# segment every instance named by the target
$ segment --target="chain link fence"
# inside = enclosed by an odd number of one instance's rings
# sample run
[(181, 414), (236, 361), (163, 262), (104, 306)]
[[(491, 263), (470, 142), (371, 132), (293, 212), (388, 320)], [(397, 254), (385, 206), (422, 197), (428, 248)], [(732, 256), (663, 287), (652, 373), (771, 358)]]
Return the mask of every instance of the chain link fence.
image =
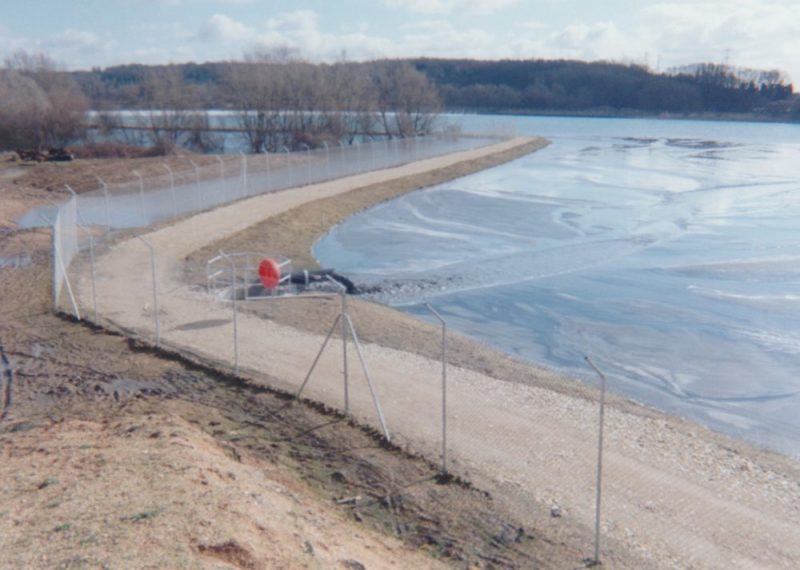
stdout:
[[(230, 363), (237, 373), (271, 378), (278, 388), (342, 408), (399, 443), (440, 462), (442, 472), (469, 478), (492, 491), (532, 527), (562, 525), (586, 545), (586, 565), (601, 561), (612, 567), (663, 568), (794, 568), (800, 566), (800, 471), (793, 459), (751, 447), (698, 426), (612, 397), (606, 406), (603, 373), (587, 359), (585, 383), (571, 383), (511, 361), (496, 362), (445, 333), (448, 314), (430, 307), (435, 322), (417, 351), (408, 352), (401, 336), (382, 338), (345, 299), (332, 303), (336, 290), (322, 300), (292, 298), (252, 302), (254, 309), (237, 307), (235, 285), (226, 301), (181, 281), (174, 261), (186, 253), (173, 243), (183, 235), (205, 230), (201, 223), (185, 216), (252, 196), (392, 166), (488, 144), (492, 138), (426, 137), (276, 154), (230, 157), (178, 172), (165, 165), (164, 173), (74, 196), (58, 208), (54, 226), (54, 304), (75, 314), (130, 315), (125, 329), (154, 343), (190, 352), (199, 358)], [(307, 303), (302, 310), (319, 316), (321, 332), (315, 335), (280, 326), (280, 311), (290, 303)], [(162, 229), (139, 239), (113, 240), (113, 234), (161, 225)], [(485, 364), (486, 375), (469, 366), (465, 356)], [(72, 262), (83, 252), (82, 271), (71, 273)], [(403, 328), (402, 321), (379, 325)], [(181, 218), (180, 227), (163, 224)]]
[(45, 208), (31, 212), (21, 221), (21, 225), (39, 225), (43, 222), (52, 223), (54, 230), (54, 264), (53, 295), (54, 305), (59, 306), (63, 289), (69, 294), (73, 312), (78, 313), (66, 276), (72, 260), (79, 251), (89, 248), (89, 235), (93, 235), (98, 245), (105, 244), (116, 232), (150, 226), (253, 196), (400, 165), (406, 163), (485, 145), (499, 139), (486, 136), (437, 136), (386, 139), (364, 143), (330, 145), (293, 153), (286, 149), (282, 152), (253, 155), (216, 156), (217, 161), (200, 166), (190, 159), (191, 169), (176, 170), (165, 162), (162, 174), (142, 175), (136, 171), (128, 182), (108, 184), (98, 177), (98, 188), (75, 195), (56, 208)]

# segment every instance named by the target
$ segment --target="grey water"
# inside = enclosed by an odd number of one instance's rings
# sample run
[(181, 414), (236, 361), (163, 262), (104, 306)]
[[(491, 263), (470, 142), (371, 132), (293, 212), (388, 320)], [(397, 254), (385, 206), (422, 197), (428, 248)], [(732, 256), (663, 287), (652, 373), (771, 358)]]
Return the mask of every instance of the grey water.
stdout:
[(583, 357), (588, 354), (607, 375), (613, 391), (641, 402), (780, 451), (800, 456), (800, 125), (615, 119), (509, 117), (464, 117), (465, 130), (514, 129), (517, 133), (544, 135), (553, 142), (548, 148), (502, 166), (398, 198), (356, 215), (334, 229), (316, 244), (314, 253), (324, 266), (331, 266), (372, 288), (376, 299), (426, 319), (425, 301), (432, 303), (455, 329), (518, 357), (588, 381), (592, 377)]

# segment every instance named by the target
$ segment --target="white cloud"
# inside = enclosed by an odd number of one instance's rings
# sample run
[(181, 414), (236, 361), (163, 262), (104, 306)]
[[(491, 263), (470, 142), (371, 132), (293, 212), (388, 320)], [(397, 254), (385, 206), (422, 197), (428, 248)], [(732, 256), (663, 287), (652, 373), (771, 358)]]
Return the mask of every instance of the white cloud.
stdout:
[(422, 22), (402, 29), (403, 34), (399, 43), (396, 55), (479, 58), (486, 58), (487, 54), (496, 53), (499, 43), (495, 35), (484, 30), (478, 29), (459, 30), (445, 20), (432, 20)]
[(433, 14), (451, 14), (455, 12), (464, 12), (482, 14), (490, 14), (497, 11), (518, 3), (521, 0), (385, 0), (386, 5), (391, 8), (396, 8), (409, 10), (416, 13)]
[[(367, 24), (354, 21), (334, 31), (325, 28), (326, 23), (316, 11), (304, 9), (279, 13), (260, 23), (250, 20), (238, 20), (223, 14), (213, 14), (197, 32), (181, 35), (167, 34), (174, 38), (191, 38), (203, 42), (190, 42), (203, 58), (214, 59), (222, 56), (237, 56), (257, 46), (264, 48), (290, 47), (313, 60), (336, 60), (344, 51), (350, 59), (414, 56), (493, 58), (564, 58), (649, 63), (660, 62), (661, 68), (703, 61), (723, 61), (728, 53), (731, 64), (759, 68), (780, 68), (800, 76), (800, 3), (776, 0), (766, 4), (763, 0), (674, 0), (650, 4), (624, 15), (611, 15), (603, 20), (574, 18), (556, 26), (543, 11), (536, 20), (519, 22), (499, 31), (489, 26), (490, 18), (475, 18), (469, 26), (458, 25), (447, 13), (489, 13), (512, 5), (523, 0), (384, 0), (384, 4), (398, 9), (435, 14), (426, 20), (414, 21), (395, 13), (398, 23), (392, 32), (376, 35)], [(94, 38), (74, 32), (60, 40), (90, 45)], [(155, 47), (163, 33), (141, 34), (142, 46)], [(214, 0), (218, 2), (245, 2), (250, 0)], [(149, 62), (156, 57), (155, 52), (147, 52)], [(176, 56), (178, 48), (164, 52)], [(150, 0), (170, 3), (181, 0)], [(193, 0), (182, 0), (185, 5)]]
[(203, 41), (213, 41), (226, 43), (235, 42), (252, 41), (255, 37), (255, 31), (251, 28), (225, 15), (219, 14), (214, 14), (195, 36), (195, 39)]
[(356, 31), (337, 34), (327, 33), (320, 30), (318, 15), (309, 9), (280, 14), (266, 21), (263, 30), (258, 33), (254, 43), (258, 46), (266, 49), (282, 47), (294, 48), (303, 55), (312, 59), (327, 60), (339, 58), (345, 52), (349, 58), (366, 59), (391, 55), (395, 43), (386, 38), (370, 36), (366, 33), (366, 28), (360, 27)]
[(147, 2), (159, 4), (169, 6), (177, 6), (182, 4), (184, 0), (144, 0)]
[(702, 0), (698, 2), (661, 2), (636, 12), (636, 20), (640, 40), (646, 42), (670, 65), (712, 60), (721, 62), (728, 58), (731, 65), (765, 68), (782, 68), (797, 75), (800, 71), (800, 61), (797, 55), (800, 51), (800, 3), (794, 2), (747, 0)]
[(569, 25), (548, 35), (545, 41), (540, 44), (540, 48), (543, 52), (551, 54), (556, 57), (564, 57), (589, 60), (606, 59), (617, 59), (629, 56), (629, 42), (624, 33), (612, 22), (597, 22), (590, 24), (578, 23)]
[(97, 49), (101, 44), (100, 38), (93, 32), (70, 29), (68, 29), (56, 34), (42, 43), (43, 47), (48, 49), (69, 50), (78, 50), (85, 51)]

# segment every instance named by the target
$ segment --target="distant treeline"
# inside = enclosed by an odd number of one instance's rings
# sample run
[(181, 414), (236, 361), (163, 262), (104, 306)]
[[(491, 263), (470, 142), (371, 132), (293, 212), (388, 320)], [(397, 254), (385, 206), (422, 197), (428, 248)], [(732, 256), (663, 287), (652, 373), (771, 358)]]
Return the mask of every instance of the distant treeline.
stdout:
[[(785, 118), (800, 118), (800, 105), (793, 96), (793, 89), (780, 72), (743, 70), (720, 64), (703, 64), (667, 73), (655, 73), (641, 66), (598, 62), (527, 60), (490, 61), (439, 59), (394, 60), (396, 64), (406, 64), (423, 73), (437, 89), (445, 109), (457, 111), (512, 112), (599, 112), (660, 114), (740, 113)], [(144, 103), (143, 86), (150, 66), (131, 65), (73, 73), (94, 108), (138, 108)], [(177, 65), (187, 83), (197, 89), (198, 104), (207, 108), (234, 107), (237, 102), (224, 87), (232, 68), (242, 64), (234, 62)], [(361, 68), (368, 76), (371, 69), (386, 62), (316, 64), (322, 74), (340, 67)]]
[(779, 72), (744, 70), (717, 64), (703, 64), (670, 73), (654, 73), (642, 66), (572, 61), (517, 60), (496, 61), (422, 59), (413, 61), (414, 66), (425, 74), (438, 87), (446, 108), (486, 111), (600, 111), (690, 114), (703, 113), (748, 113), (787, 114), (794, 91)]

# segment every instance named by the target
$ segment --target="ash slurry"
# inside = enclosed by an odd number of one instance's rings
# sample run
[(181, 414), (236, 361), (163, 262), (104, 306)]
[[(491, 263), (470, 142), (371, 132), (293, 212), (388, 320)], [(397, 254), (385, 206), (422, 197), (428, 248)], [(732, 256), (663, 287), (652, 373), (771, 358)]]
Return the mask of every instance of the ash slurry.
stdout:
[(504, 166), (398, 198), (357, 215), (334, 229), (316, 245), (315, 254), (322, 264), (352, 276), (377, 299), (427, 319), (423, 302), (432, 302), (454, 328), (516, 356), (589, 380), (583, 357), (588, 354), (608, 376), (614, 391), (671, 413), (687, 416), (712, 427), (794, 455), (800, 455), (800, 161), (800, 125), (644, 120), (504, 117), (463, 119), (467, 127), (480, 130), (504, 121), (523, 134), (540, 134), (554, 141), (550, 147)]

